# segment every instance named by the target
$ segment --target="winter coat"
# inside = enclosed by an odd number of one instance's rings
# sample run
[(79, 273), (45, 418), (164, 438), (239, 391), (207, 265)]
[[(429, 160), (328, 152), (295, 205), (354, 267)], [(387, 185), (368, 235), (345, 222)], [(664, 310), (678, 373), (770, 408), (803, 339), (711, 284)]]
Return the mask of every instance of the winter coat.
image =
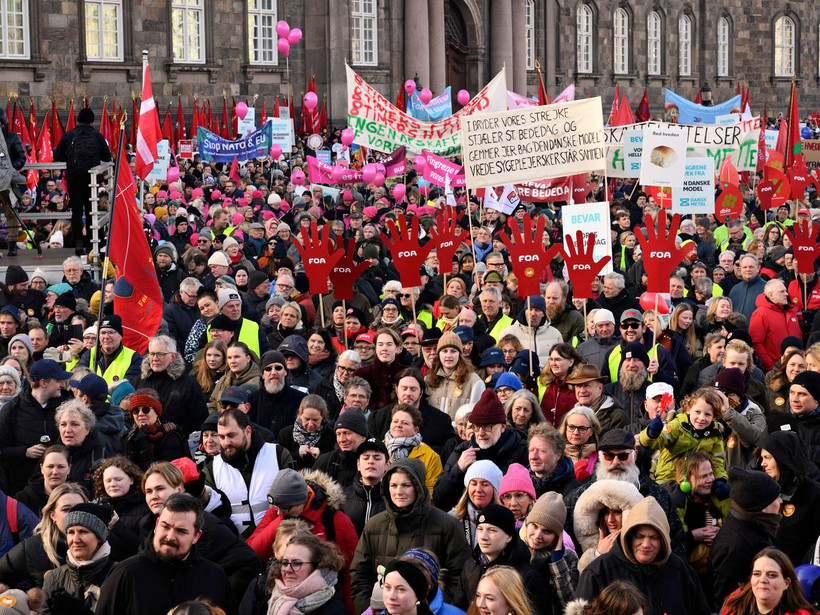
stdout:
[(433, 496), (436, 506), (444, 510), (449, 510), (457, 503), (464, 490), (464, 479), (465, 473), (458, 467), (458, 461), (463, 451), (471, 447), (476, 448), (476, 460), (487, 459), (494, 462), (502, 472), (506, 473), (510, 464), (519, 463), (525, 467), (529, 466), (527, 441), (525, 437), (518, 431), (514, 429), (505, 429), (501, 434), (497, 443), (488, 449), (480, 449), (474, 437), (458, 445), (445, 463), (444, 470), (439, 478), (434, 490)]
[[(721, 525), (728, 515), (731, 505), (731, 498), (720, 499), (712, 493), (709, 497), (701, 496), (694, 496), (691, 491), (684, 493), (679, 484), (673, 484), (670, 489), (670, 500), (677, 510), (686, 534), (686, 543), (687, 561), (699, 575), (706, 575), (710, 545), (694, 540), (693, 531), (710, 525)], [(711, 580), (707, 578), (707, 583), (703, 586), (708, 596), (712, 594)], [(704, 577), (700, 576), (703, 583)]]
[[(590, 406), (595, 412), (601, 426), (601, 431), (614, 427), (625, 427), (628, 421), (622, 407), (610, 396), (602, 393), (600, 397)], [(581, 406), (580, 402), (575, 405)]]
[(596, 482), (579, 497), (574, 507), (573, 516), (577, 552), (583, 552), (579, 559), (578, 568), (579, 572), (584, 570), (599, 554), (596, 549), (599, 541), (599, 515), (604, 508), (622, 511), (629, 510), (645, 497), (632, 484), (622, 481), (605, 480)]
[(763, 294), (766, 281), (759, 275), (749, 282), (742, 280), (731, 288), (727, 296), (732, 300), (733, 311), (741, 313), (750, 321), (757, 306), (756, 302), (759, 296)]
[(267, 393), (263, 383), (258, 390), (249, 397), (250, 408), (248, 415), (251, 420), (268, 429), (275, 435), (283, 428), (295, 422), (297, 412), (302, 400), (306, 394), (286, 384), (280, 392), (275, 394)]
[(389, 404), (393, 401), (393, 395), (396, 383), (396, 375), (407, 366), (401, 363), (398, 356), (392, 363), (388, 365), (382, 362), (377, 358), (369, 365), (363, 366), (356, 371), (355, 375), (363, 378), (370, 384), (372, 391), (370, 401), (371, 407), (380, 408)]
[(820, 408), (805, 415), (796, 415), (792, 413), (778, 413), (769, 415), (767, 422), (770, 433), (780, 430), (788, 430), (796, 432), (810, 461), (820, 469)]
[(795, 336), (802, 340), (802, 332), (796, 310), (790, 303), (785, 306), (774, 303), (764, 294), (760, 294), (756, 300), (757, 309), (752, 313), (749, 325), (749, 332), (751, 336), (754, 348), (763, 366), (764, 371), (770, 371), (781, 358), (780, 343), (785, 337)]
[(321, 381), (322, 377), (319, 373), (314, 371), (309, 364), (309, 355), (306, 339), (299, 335), (290, 335), (283, 340), (279, 347), (280, 351), (283, 346), (287, 346), (290, 351), (298, 356), (302, 363), (300, 367), (294, 370), (288, 370), (288, 381), (290, 385), (304, 390), (308, 392), (313, 392)]
[[(353, 598), (357, 613), (361, 613), (369, 606), (373, 585), (377, 578), (377, 568), (388, 563), (411, 548), (426, 547), (435, 553), (439, 560), (441, 568), (440, 580), (446, 601), (452, 602), (463, 564), (469, 557), (469, 550), (459, 521), (438, 508), (433, 508), (424, 480), (424, 466), (420, 460), (404, 458), (397, 461), (390, 466), (381, 482), (382, 497), (387, 504), (386, 510), (368, 520), (358, 543), (351, 567)], [(390, 476), (398, 470), (408, 474), (414, 484), (417, 496), (413, 504), (403, 509), (397, 508), (390, 499), (388, 487)]]
[(222, 567), (202, 557), (195, 544), (186, 560), (162, 561), (156, 554), (152, 542), (147, 542), (145, 550), (115, 566), (102, 587), (95, 615), (159, 615), (167, 612), (180, 603), (199, 598), (207, 598), (215, 605), (230, 613), (234, 612), (232, 594), (226, 574)]
[(46, 505), (49, 495), (45, 493), (44, 479), (41, 473), (37, 473), (32, 476), (24, 489), (15, 494), (13, 497), (23, 504), (37, 516), (41, 518), (42, 512), (42, 508)]
[(140, 371), (140, 377), (130, 382), (136, 390), (145, 387), (154, 389), (158, 392), (163, 408), (162, 420), (174, 423), (180, 427), (186, 436), (194, 431), (198, 431), (208, 414), (205, 398), (197, 381), (187, 373), (186, 365), (184, 359), (179, 354), (164, 372), (155, 372), (151, 369), (148, 354), (142, 360)]
[(620, 344), (621, 340), (619, 336), (614, 336), (607, 338), (603, 338), (597, 335), (593, 335), (587, 340), (578, 345), (576, 349), (583, 358), (586, 363), (596, 365), (599, 369), (600, 374), (608, 378), (609, 372), (607, 362), (607, 357), (612, 349)]
[(604, 389), (604, 393), (612, 397), (615, 402), (621, 406), (628, 421), (623, 427), (633, 433), (641, 431), (649, 422), (649, 418), (644, 409), (644, 404), (646, 397), (646, 390), (649, 383), (645, 381), (641, 387), (635, 391), (628, 391), (624, 390), (622, 383), (619, 381), (605, 385)]
[(149, 511), (145, 498), (138, 486), (125, 495), (115, 498), (104, 498), (114, 508), (119, 518), (116, 524), (111, 528), (108, 540), (112, 550), (112, 557), (114, 561), (122, 561), (136, 554), (141, 543), (140, 530), (140, 523), (142, 519)]
[[(45, 574), (56, 567), (47, 556), (42, 541), (42, 534), (37, 533), (32, 535), (16, 545), (7, 553), (0, 558), (0, 582), (8, 586), (24, 589), (43, 586)], [(58, 540), (56, 548), (57, 558), (61, 565), (65, 563), (67, 548), (66, 540), (61, 534)]]
[(100, 442), (95, 430), (93, 428), (86, 436), (80, 445), (68, 447), (70, 458), (70, 470), (66, 482), (75, 482), (82, 486), (90, 498), (93, 494), (93, 472), (105, 456), (111, 456), (114, 451), (107, 450)]
[(316, 387), (314, 392), (325, 400), (328, 408), (328, 416), (333, 422), (338, 417), (343, 406), (343, 401), (338, 398), (334, 385), (335, 371), (328, 376), (324, 377), (320, 383)]
[[(422, 416), (422, 423), (420, 430), (423, 442), (440, 454), (445, 444), (456, 436), (450, 416), (432, 405), (422, 398), (418, 408)], [(368, 430), (371, 436), (382, 439), (390, 426), (392, 410), (395, 404), (390, 404), (372, 411), (368, 417)]]
[[(571, 385), (554, 378), (544, 391), (540, 401), (540, 406), (543, 413), (549, 423), (558, 429), (563, 418), (577, 403), (577, 399)], [(539, 389), (543, 386), (539, 379)]]
[(215, 384), (208, 403), (208, 408), (211, 413), (218, 411), (218, 402), (222, 394), (228, 387), (237, 386), (241, 388), (247, 392), (249, 396), (257, 391), (261, 385), (261, 369), (257, 363), (251, 360), (246, 367), (238, 375), (228, 370)]
[(80, 280), (75, 284), (70, 283), (64, 275), (62, 279), (62, 282), (70, 284), (72, 287), (72, 291), (76, 299), (84, 299), (89, 302), (94, 293), (99, 290), (98, 286), (92, 279), (88, 271), (84, 270), (81, 274)]
[[(566, 548), (554, 551), (550, 551), (545, 554), (533, 552), (530, 565), (535, 573), (534, 582), (541, 596), (535, 598), (538, 602), (538, 606), (533, 605), (533, 611), (555, 615), (563, 615), (566, 605), (573, 599), (579, 579), (578, 558), (573, 550)], [(526, 588), (529, 596), (531, 592), (530, 588)]]
[(190, 308), (181, 301), (178, 290), (169, 304), (166, 304), (163, 309), (163, 319), (168, 327), (168, 335), (176, 341), (177, 345), (177, 351), (181, 355), (186, 342), (195, 322), (200, 318), (200, 314), (196, 306)]
[(386, 509), (386, 505), (382, 497), (380, 485), (366, 486), (362, 483), (360, 474), (357, 474), (348, 491), (344, 502), (341, 506), (341, 510), (349, 517), (355, 528), (357, 535), (361, 536), (363, 530), (368, 520)]
[(451, 378), (446, 376), (444, 370), (440, 369), (437, 376), (444, 379), (441, 384), (434, 388), (430, 387), (429, 376), (427, 382), (431, 392), (427, 403), (449, 415), (454, 421), (456, 412), (462, 405), (470, 403), (476, 404), (485, 389), (485, 385), (477, 373), (471, 372), (464, 383), (459, 384)]
[(625, 288), (615, 297), (611, 299), (602, 294), (598, 296), (597, 301), (601, 308), (608, 309), (613, 313), (615, 322), (619, 324), (622, 313), (629, 309), (635, 309), (640, 310), (642, 309), (638, 300), (629, 290)]
[(96, 421), (94, 427), (94, 429), (100, 442), (105, 448), (107, 452), (107, 456), (122, 452), (122, 437), (128, 432), (125, 423), (125, 415), (122, 409), (118, 406), (113, 405), (106, 401), (99, 402), (93, 402), (90, 407), (95, 416)]
[(640, 441), (642, 446), (660, 451), (655, 473), (655, 480), (659, 483), (676, 480), (676, 471), (675, 466), (677, 459), (690, 455), (698, 451), (705, 453), (711, 457), (714, 470), (714, 476), (716, 480), (728, 478), (725, 468), (725, 455), (722, 435), (714, 421), (703, 430), (696, 430), (685, 413), (681, 412), (665, 425), (657, 438), (651, 438), (648, 434), (648, 427), (640, 433)]
[(114, 565), (114, 561), (110, 554), (110, 545), (106, 541), (100, 545), (90, 561), (80, 564), (69, 554), (67, 562), (47, 575), (44, 582), (43, 589), (47, 599), (46, 608), (40, 612), (44, 615), (63, 615), (66, 611), (60, 609), (59, 603), (55, 602), (55, 594), (68, 593), (80, 603), (85, 605), (93, 610), (97, 603), (101, 587)]
[[(591, 600), (598, 596), (603, 589), (616, 580), (631, 582), (645, 596), (649, 605), (647, 615), (707, 615), (711, 612), (696, 575), (683, 559), (671, 551), (667, 522), (661, 509), (653, 499), (647, 498), (634, 505), (624, 521), (620, 535), (611, 551), (595, 559), (581, 574), (576, 594), (580, 598)], [(652, 564), (639, 564), (632, 552), (630, 538), (639, 525), (650, 525), (661, 535), (661, 550)]]
[(510, 334), (515, 336), (520, 342), (524, 349), (534, 351), (539, 358), (540, 365), (547, 365), (550, 351), (553, 345), (564, 342), (561, 333), (555, 328), (551, 326), (550, 318), (545, 314), (541, 323), (534, 327), (527, 325), (526, 310), (522, 310), (516, 318), (513, 324), (501, 332), (501, 337)]
[(155, 269), (160, 288), (163, 297), (163, 301), (166, 305), (173, 300), (175, 294), (179, 289), (180, 283), (184, 278), (183, 272), (173, 262), (168, 269), (164, 270), (155, 265)]
[(573, 307), (569, 306), (565, 306), (564, 310), (557, 318), (550, 323), (562, 336), (563, 341), (571, 344), (574, 338), (580, 340), (584, 333), (584, 318), (582, 313)]
[(345, 488), (352, 484), (357, 472), (357, 460), (358, 456), (356, 451), (342, 451), (337, 446), (331, 451), (320, 455), (316, 462), (312, 467), (328, 475), (335, 481)]
[(725, 441), (725, 451), (726, 455), (725, 464), (727, 469), (734, 467), (747, 467), (752, 455), (753, 450), (765, 436), (767, 432), (765, 415), (758, 405), (746, 397), (744, 403), (736, 409), (729, 408), (724, 414), (721, 420), (726, 427), (723, 434)]
[[(300, 456), (300, 445), (296, 443), (293, 437), (294, 425), (290, 425), (280, 430), (276, 440), (280, 446), (290, 451), (298, 469), (302, 469), (311, 468), (315, 463), (317, 459), (309, 453), (304, 456)], [(316, 445), (322, 454), (331, 451), (335, 447), (336, 441), (335, 435), (333, 430), (329, 423), (326, 422), (321, 426), (322, 432)]]

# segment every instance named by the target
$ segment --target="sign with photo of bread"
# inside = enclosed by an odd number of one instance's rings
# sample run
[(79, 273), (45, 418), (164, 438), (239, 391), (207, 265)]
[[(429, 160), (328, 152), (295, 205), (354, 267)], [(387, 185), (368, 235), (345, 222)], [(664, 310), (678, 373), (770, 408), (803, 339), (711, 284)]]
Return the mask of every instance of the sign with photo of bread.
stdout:
[(640, 183), (644, 185), (651, 185), (661, 187), (682, 187), (684, 182), (687, 147), (687, 139), (685, 130), (680, 126), (668, 124), (657, 126), (644, 126), (641, 158)]

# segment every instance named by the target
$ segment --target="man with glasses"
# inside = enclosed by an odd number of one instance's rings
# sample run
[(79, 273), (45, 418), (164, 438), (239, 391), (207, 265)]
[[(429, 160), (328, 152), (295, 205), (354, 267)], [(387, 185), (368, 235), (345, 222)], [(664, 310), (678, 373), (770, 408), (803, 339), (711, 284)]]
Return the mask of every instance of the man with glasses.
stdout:
[(63, 281), (70, 285), (76, 298), (81, 298), (90, 302), (93, 295), (100, 288), (93, 281), (88, 271), (84, 270), (82, 261), (78, 256), (73, 256), (66, 259), (63, 263)]
[(345, 402), (345, 388), (348, 383), (354, 380), (364, 382), (370, 392), (370, 386), (362, 379), (353, 376), (361, 365), (361, 356), (354, 350), (346, 350), (339, 355), (334, 371), (323, 379), (316, 388), (316, 394), (323, 398), (327, 403), (329, 419), (334, 420), (338, 416)]
[(277, 350), (272, 350), (263, 354), (261, 359), (262, 377), (262, 386), (249, 397), (250, 409), (248, 415), (251, 420), (270, 430), (274, 435), (278, 435), (279, 430), (295, 422), (298, 409), (302, 400), (306, 395), (288, 384), (287, 379), (286, 360), (282, 353)]
[(208, 414), (206, 402), (202, 389), (194, 377), (190, 375), (183, 358), (178, 355), (176, 342), (169, 336), (161, 335), (150, 339), (148, 347), (148, 354), (142, 361), (141, 376), (131, 381), (135, 389), (148, 388), (156, 390), (164, 410), (163, 420), (172, 422), (179, 426), (186, 436), (191, 433), (198, 430)]
[[(127, 380), (131, 381), (139, 378), (142, 361), (142, 356), (135, 351), (122, 345), (123, 331), (121, 318), (117, 315), (104, 316), (98, 328), (99, 346), (101, 353), (99, 360), (96, 364), (96, 373), (104, 378), (109, 385), (120, 380)], [(92, 369), (95, 364), (96, 347), (80, 358), (78, 365)]]
[(669, 525), (672, 548), (673, 552), (682, 557), (686, 557), (686, 536), (676, 507), (671, 503), (668, 492), (655, 482), (636, 465), (637, 454), (634, 434), (622, 428), (613, 428), (603, 432), (599, 441), (597, 449), (599, 455), (595, 473), (583, 484), (565, 497), (567, 512), (565, 528), (572, 538), (575, 544), (579, 545), (574, 532), (574, 508), (581, 495), (592, 485), (601, 480), (612, 480), (628, 482), (635, 486), (644, 497), (653, 496), (666, 516)]
[(295, 294), (295, 279), (291, 276), (286, 274), (282, 274), (276, 277), (274, 285), (274, 292), (288, 300)]
[(596, 311), (593, 317), (593, 325), (596, 333), (577, 346), (577, 350), (586, 363), (594, 365), (598, 368), (599, 373), (603, 374), (607, 381), (608, 374), (606, 358), (612, 349), (620, 344), (620, 338), (616, 330), (616, 323), (614, 315), (610, 310), (602, 308)]
[(644, 325), (642, 313), (636, 309), (630, 309), (623, 312), (620, 319), (620, 329), (621, 339), (619, 344), (612, 349), (606, 359), (606, 364), (610, 382), (614, 383), (618, 381), (625, 348), (628, 344), (638, 344), (643, 348), (649, 359), (647, 366), (648, 377), (649, 381), (665, 382), (675, 387), (679, 386), (675, 361), (667, 349), (658, 343), (653, 343), (656, 335)]
[(210, 229), (206, 228), (201, 230), (198, 236), (197, 242), (195, 247), (206, 257), (210, 257), (212, 255), (213, 247), (213, 238)]
[(165, 305), (163, 312), (163, 320), (167, 323), (169, 336), (175, 340), (178, 348), (183, 348), (190, 332), (200, 315), (197, 305), (197, 293), (202, 286), (201, 282), (194, 277), (187, 277), (180, 283), (178, 291), (174, 295), (170, 303)]
[(214, 278), (217, 279), (223, 276), (230, 274), (230, 262), (228, 257), (222, 250), (215, 250), (208, 260), (208, 265)]

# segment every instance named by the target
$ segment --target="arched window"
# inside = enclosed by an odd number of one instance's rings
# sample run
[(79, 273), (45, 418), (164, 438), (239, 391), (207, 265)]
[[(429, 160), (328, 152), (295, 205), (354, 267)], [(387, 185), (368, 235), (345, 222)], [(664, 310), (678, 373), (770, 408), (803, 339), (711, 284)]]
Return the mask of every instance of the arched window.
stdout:
[(785, 16), (781, 16), (775, 23), (774, 43), (775, 49), (775, 64), (774, 68), (776, 76), (791, 77), (795, 75), (795, 42), (796, 30), (795, 23), (791, 17)]
[(614, 33), (613, 48), (614, 55), (613, 62), (614, 73), (619, 74), (626, 74), (629, 70), (629, 13), (623, 8), (619, 8), (615, 10), (613, 18), (613, 29)]
[(377, 0), (350, 0), (351, 34), (351, 63), (357, 65), (378, 65), (377, 40)]
[(679, 76), (691, 76), (692, 72), (692, 20), (690, 16), (686, 14), (682, 14), (679, 18), (678, 25), (679, 51)]
[(721, 17), (718, 22), (717, 27), (717, 75), (721, 77), (725, 77), (729, 75), (730, 67), (730, 52), (731, 36), (729, 19), (726, 17)]
[(577, 73), (593, 73), (593, 36), (594, 16), (592, 8), (586, 4), (579, 4), (577, 11), (577, 31), (576, 35)]
[(526, 43), (526, 62), (527, 70), (535, 70), (535, 64), (535, 4), (534, 0), (525, 0), (525, 21)]
[(647, 24), (647, 70), (649, 75), (660, 75), (662, 71), (662, 20), (660, 15), (655, 10), (649, 13)]
[(278, 64), (277, 35), (275, 29), (277, 21), (277, 11), (276, 0), (248, 0), (249, 63), (256, 64)]

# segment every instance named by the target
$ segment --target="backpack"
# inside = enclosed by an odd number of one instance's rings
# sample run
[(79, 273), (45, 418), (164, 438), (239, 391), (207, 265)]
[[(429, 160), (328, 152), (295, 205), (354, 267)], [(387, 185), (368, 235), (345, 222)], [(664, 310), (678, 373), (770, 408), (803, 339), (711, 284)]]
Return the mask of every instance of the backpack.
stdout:
[(88, 180), (88, 173), (90, 169), (100, 164), (99, 142), (95, 133), (88, 130), (77, 131), (68, 148), (66, 159), (66, 174), (68, 178), (80, 180), (84, 178)]

